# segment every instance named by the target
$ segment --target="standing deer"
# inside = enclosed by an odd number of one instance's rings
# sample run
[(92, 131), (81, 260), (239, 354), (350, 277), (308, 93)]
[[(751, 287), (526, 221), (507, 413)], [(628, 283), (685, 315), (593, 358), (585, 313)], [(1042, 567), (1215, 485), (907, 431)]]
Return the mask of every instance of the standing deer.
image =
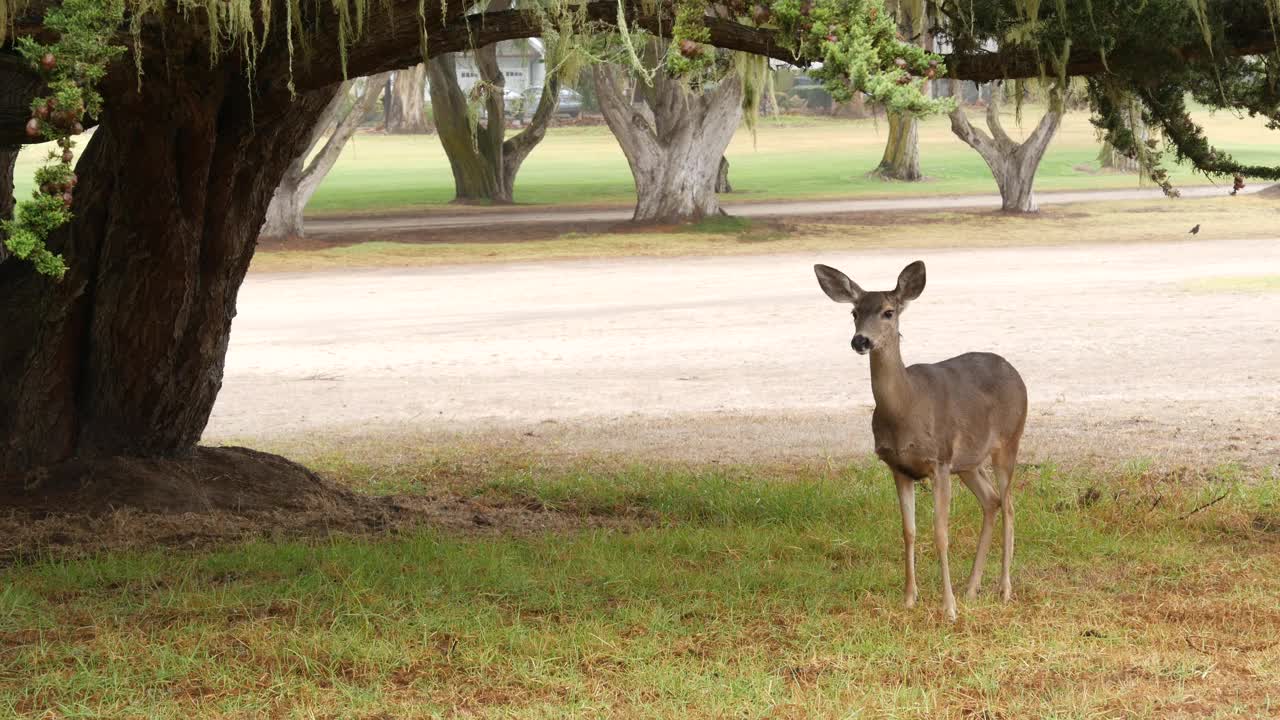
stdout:
[[(1012, 483), (1018, 449), (1027, 413), (1027, 390), (1018, 372), (1002, 357), (989, 353), (967, 353), (938, 363), (904, 366), (900, 352), (899, 317), (909, 302), (919, 297), (925, 286), (925, 265), (917, 260), (901, 271), (894, 291), (866, 292), (842, 272), (821, 264), (813, 266), (820, 286), (834, 302), (851, 303), (857, 330), (850, 344), (859, 355), (870, 352), (871, 380), (875, 406), (872, 423), (876, 454), (893, 471), (902, 514), (906, 572), (905, 603), (909, 609), (917, 600), (914, 554), (915, 529), (914, 482), (930, 477), (934, 484), (935, 512), (934, 527), (943, 585), (943, 611), (949, 621), (957, 618), (948, 560), (948, 530), (952, 472), (976, 495), (983, 511), (983, 520), (974, 564), (966, 590), (967, 599), (977, 596), (997, 510), (1003, 509), (1002, 599), (1009, 601), (1012, 595), (1010, 575), (1014, 539)], [(998, 494), (982, 464), (990, 457), (999, 485)]]

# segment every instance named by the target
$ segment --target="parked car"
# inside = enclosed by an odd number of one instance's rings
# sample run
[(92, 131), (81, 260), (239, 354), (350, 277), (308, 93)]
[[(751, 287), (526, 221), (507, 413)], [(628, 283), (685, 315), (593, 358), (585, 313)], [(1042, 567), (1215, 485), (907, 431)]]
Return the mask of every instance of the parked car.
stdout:
[[(511, 104), (507, 105), (509, 115), (524, 122), (530, 121), (537, 108), (543, 92), (543, 86), (534, 86), (526, 89), (522, 94), (518, 107), (513, 109)], [(582, 110), (583, 100), (581, 94), (570, 88), (562, 88), (559, 92), (559, 103), (555, 113), (555, 117), (567, 117), (575, 119), (579, 116)]]

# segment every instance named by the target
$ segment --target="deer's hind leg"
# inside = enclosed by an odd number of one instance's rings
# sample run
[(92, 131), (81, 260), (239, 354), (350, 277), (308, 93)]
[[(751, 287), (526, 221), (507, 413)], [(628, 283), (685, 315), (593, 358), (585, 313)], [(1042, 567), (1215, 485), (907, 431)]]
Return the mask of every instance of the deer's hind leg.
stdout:
[(992, 455), (992, 462), (1000, 494), (1000, 505), (1002, 509), (1003, 540), (1001, 578), (1001, 597), (1006, 602), (1012, 599), (1011, 570), (1014, 548), (1014, 507), (1012, 495), (1014, 471), (1016, 467), (1016, 458), (1018, 447), (1016, 441), (1010, 445), (996, 450)]
[(957, 618), (956, 606), (951, 581), (949, 563), (949, 519), (951, 496), (951, 468), (945, 464), (939, 464), (935, 469), (933, 494), (935, 503), (934, 512), (935, 545), (939, 556), (940, 572), (943, 585), (943, 613), (946, 620), (953, 621)]
[(991, 541), (997, 511), (1002, 506), (1002, 501), (985, 470), (980, 467), (972, 470), (958, 473), (964, 483), (976, 496), (983, 513), (982, 524), (973, 566), (967, 585), (965, 595), (967, 599), (975, 598), (980, 586)]

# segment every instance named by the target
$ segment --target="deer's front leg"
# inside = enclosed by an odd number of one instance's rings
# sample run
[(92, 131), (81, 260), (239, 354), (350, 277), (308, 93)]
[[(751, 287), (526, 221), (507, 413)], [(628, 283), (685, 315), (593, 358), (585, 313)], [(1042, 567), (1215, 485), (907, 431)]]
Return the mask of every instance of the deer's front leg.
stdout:
[(949, 465), (939, 465), (935, 472), (933, 493), (935, 502), (934, 515), (935, 543), (939, 556), (943, 594), (943, 611), (947, 620), (953, 621), (957, 618), (956, 605), (949, 570), (948, 548), (949, 544), (949, 516), (951, 496), (951, 471)]
[(913, 608), (917, 599), (917, 586), (916, 582), (914, 548), (916, 531), (914, 489), (915, 481), (910, 477), (894, 472), (903, 524), (904, 555), (905, 561), (905, 585), (904, 598), (906, 608)]

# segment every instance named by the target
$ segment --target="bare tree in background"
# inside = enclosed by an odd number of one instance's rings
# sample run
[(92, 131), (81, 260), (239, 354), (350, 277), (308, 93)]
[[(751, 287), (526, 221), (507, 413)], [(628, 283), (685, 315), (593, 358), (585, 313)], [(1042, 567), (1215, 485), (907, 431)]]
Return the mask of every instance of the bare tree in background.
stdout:
[[(338, 159), (344, 147), (377, 101), (389, 72), (364, 79), (345, 82), (326, 108), (313, 129), (305, 151), (295, 158), (286, 171), (272, 198), (260, 236), (264, 238), (282, 238), (301, 237), (305, 235), (303, 213), (307, 204)], [(322, 139), (324, 143), (318, 151), (313, 151)]]
[[(740, 70), (735, 67), (725, 71), (718, 81), (698, 91), (690, 90), (686, 83), (659, 69), (649, 83), (635, 80), (630, 70), (606, 63), (593, 68), (596, 93), (607, 123), (617, 139), (632, 170), (638, 199), (632, 221), (654, 223), (690, 221), (721, 213), (716, 190), (728, 186), (728, 164), (723, 154), (743, 119), (747, 90)], [(646, 62), (655, 68), (666, 49), (650, 40)], [(632, 103), (633, 92), (639, 96), (642, 102)]]
[[(522, 163), (544, 138), (559, 103), (561, 72), (552, 60), (537, 105), (523, 130), (510, 138), (506, 137), (505, 77), (498, 64), (496, 43), (472, 51), (480, 79), (479, 92), (483, 92), (483, 119), (471, 118), (467, 94), (463, 92), (457, 78), (455, 53), (441, 54), (427, 64), (430, 94), (437, 132), (450, 163), (455, 182), (455, 202), (490, 202), (504, 204), (514, 202), (514, 183)], [(507, 9), (509, 0), (499, 0), (490, 4), (489, 11)], [(554, 43), (547, 42), (548, 53), (555, 55)]]
[(1002, 209), (1007, 212), (1036, 212), (1038, 208), (1033, 193), (1033, 184), (1038, 167), (1049, 144), (1060, 124), (1064, 110), (1061, 91), (1055, 88), (1049, 91), (1049, 108), (1026, 140), (1021, 143), (1014, 141), (1003, 128), (999, 114), (1000, 89), (996, 88), (992, 93), (986, 111), (986, 121), (990, 135), (970, 123), (962, 107), (957, 107), (950, 115), (952, 130), (958, 137), (977, 151), (992, 171), (1002, 198)]
[(426, 134), (432, 129), (425, 112), (425, 98), (427, 71), (425, 63), (414, 66), (388, 74), (383, 86), (384, 119), (383, 128), (389, 134)]

